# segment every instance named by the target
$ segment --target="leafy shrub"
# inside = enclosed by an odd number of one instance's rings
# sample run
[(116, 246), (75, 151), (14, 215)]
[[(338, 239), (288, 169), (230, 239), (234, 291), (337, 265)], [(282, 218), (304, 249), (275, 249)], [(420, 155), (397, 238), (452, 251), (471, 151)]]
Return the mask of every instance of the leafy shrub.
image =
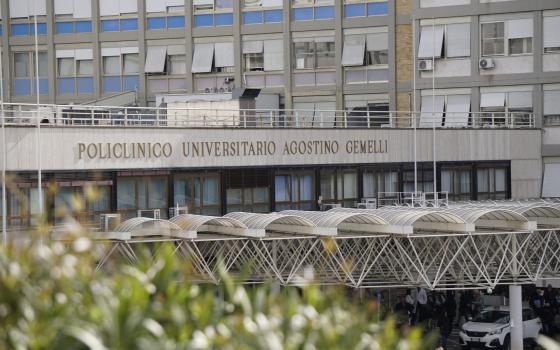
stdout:
[(246, 286), (236, 283), (222, 272), (220, 286), (190, 283), (190, 268), (186, 263), (173, 255), (173, 245), (162, 245), (156, 258), (143, 258), (141, 263), (133, 266), (123, 263), (112, 264), (101, 271), (95, 270), (99, 247), (86, 238), (79, 238), (65, 245), (58, 243), (43, 245), (35, 242), (24, 247), (10, 246), (0, 252), (0, 349), (174, 349), (350, 349), (411, 350), (434, 349), (418, 329), (398, 330), (390, 319), (381, 324), (377, 324), (376, 304), (355, 304), (337, 287), (322, 288), (315, 286), (278, 288), (272, 284)]

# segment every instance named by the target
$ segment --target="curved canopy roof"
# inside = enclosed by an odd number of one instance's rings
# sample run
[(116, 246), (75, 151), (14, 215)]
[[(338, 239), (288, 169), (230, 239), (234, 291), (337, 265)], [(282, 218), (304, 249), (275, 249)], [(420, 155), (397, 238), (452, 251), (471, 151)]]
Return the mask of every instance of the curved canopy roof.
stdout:
[(502, 206), (496, 205), (492, 206), (472, 205), (477, 208), (484, 208), (500, 210), (509, 210), (521, 215), (531, 221), (536, 221), (538, 226), (553, 227), (560, 227), (560, 206), (556, 207), (552, 204), (544, 202), (534, 202), (530, 203), (526, 202), (524, 205), (520, 204), (513, 205), (513, 204)]
[(337, 233), (332, 230), (327, 230), (320, 228), (313, 222), (305, 217), (294, 215), (284, 215), (276, 213), (264, 214), (237, 212), (233, 212), (224, 216), (224, 217), (236, 219), (246, 225), (251, 230), (261, 230), (266, 233), (266, 231), (272, 231), (295, 234), (324, 235), (332, 235)]
[(206, 232), (219, 233), (238, 236), (244, 236), (247, 232), (247, 226), (241, 222), (233, 218), (225, 217), (218, 217), (198, 215), (188, 214), (183, 214), (173, 217), (170, 221), (178, 225), (183, 230), (196, 233), (195, 235), (200, 232)]
[(368, 233), (395, 233), (399, 234), (406, 233), (412, 233), (412, 227), (391, 225), (387, 220), (371, 212), (356, 212), (342, 211), (338, 212), (332, 211), (327, 212), (305, 211), (287, 210), (279, 213), (285, 215), (292, 215), (304, 217), (310, 220), (319, 227), (331, 227), (336, 228), (340, 231), (344, 231)]
[(467, 222), (475, 224), (477, 228), (481, 228), (527, 230), (536, 229), (536, 223), (527, 219), (526, 217), (510, 208), (505, 207), (499, 208), (500, 207), (465, 206), (463, 207), (453, 207), (445, 209), (449, 212), (453, 213), (465, 219)]
[(136, 217), (123, 222), (114, 230), (117, 232), (127, 232), (131, 234), (132, 238), (136, 237), (157, 236), (187, 238), (189, 237), (183, 237), (181, 228), (176, 224), (166, 220), (157, 219), (142, 217)]
[(335, 208), (328, 211), (331, 212), (341, 212), (370, 213), (376, 215), (384, 219), (392, 225), (401, 226), (411, 226), (416, 230), (444, 231), (451, 232), (469, 232), (474, 231), (474, 226), (467, 223), (464, 219), (457, 215), (442, 210), (434, 209), (422, 209), (406, 207), (386, 207), (379, 209), (363, 209), (341, 208)]

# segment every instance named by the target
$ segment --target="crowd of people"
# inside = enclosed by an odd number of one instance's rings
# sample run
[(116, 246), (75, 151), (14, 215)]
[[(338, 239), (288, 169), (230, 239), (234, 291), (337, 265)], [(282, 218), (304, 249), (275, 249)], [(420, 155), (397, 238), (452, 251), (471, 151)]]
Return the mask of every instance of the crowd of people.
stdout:
[[(430, 292), (423, 288), (408, 289), (405, 294), (399, 301), (395, 307), (398, 322), (403, 325), (418, 326), (428, 331), (437, 330), (440, 335), (440, 346), (447, 349), (447, 341), (453, 329), (474, 318), (485, 308), (483, 295), (479, 290), (451, 291), (438, 291)], [(529, 288), (524, 291), (524, 295), (529, 296), (527, 302), (539, 317), (542, 323), (542, 333), (551, 336), (557, 336), (560, 330), (557, 324), (560, 320), (560, 294), (550, 286), (546, 288)], [(507, 297), (507, 289), (502, 291), (501, 295)], [(500, 295), (498, 290), (494, 295)]]

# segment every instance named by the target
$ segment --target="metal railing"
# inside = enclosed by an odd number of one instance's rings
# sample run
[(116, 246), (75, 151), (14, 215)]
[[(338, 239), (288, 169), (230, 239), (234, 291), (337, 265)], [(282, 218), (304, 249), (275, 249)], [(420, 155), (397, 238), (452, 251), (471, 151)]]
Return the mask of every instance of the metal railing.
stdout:
[(440, 129), (459, 128), (532, 128), (536, 126), (534, 113), (521, 112), (480, 112), (435, 114), (424, 112), (398, 111), (302, 110), (283, 109), (279, 110), (234, 109), (165, 108), (77, 105), (25, 104), (5, 103), (2, 117), (6, 125), (35, 125), (40, 121), (42, 125), (55, 126), (132, 127), (209, 128), (365, 128), (369, 129), (386, 128), (413, 128), (415, 123), (418, 128), (436, 128)]
[(379, 208), (386, 206), (398, 206), (423, 207), (447, 207), (449, 202), (449, 194), (446, 190), (441, 192), (379, 192), (377, 198), (377, 204)]

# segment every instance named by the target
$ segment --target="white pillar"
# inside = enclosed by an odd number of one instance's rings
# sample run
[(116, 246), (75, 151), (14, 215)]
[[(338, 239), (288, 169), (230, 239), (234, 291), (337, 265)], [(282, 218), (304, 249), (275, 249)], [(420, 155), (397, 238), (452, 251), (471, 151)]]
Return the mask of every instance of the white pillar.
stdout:
[(510, 336), (511, 346), (511, 350), (523, 350), (523, 335), (522, 312), (522, 291), (521, 286), (517, 285), (509, 285), (509, 296), (510, 318), (511, 329)]

